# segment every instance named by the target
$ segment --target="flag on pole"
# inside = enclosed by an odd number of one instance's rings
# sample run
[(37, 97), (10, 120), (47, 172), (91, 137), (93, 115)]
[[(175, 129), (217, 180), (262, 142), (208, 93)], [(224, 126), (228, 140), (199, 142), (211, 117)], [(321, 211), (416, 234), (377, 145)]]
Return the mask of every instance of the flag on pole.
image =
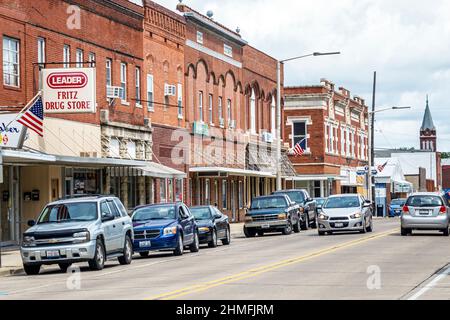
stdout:
[(388, 163), (387, 161), (385, 164), (381, 165), (380, 164), (377, 168), (380, 173), (384, 170)]
[(28, 128), (36, 132), (39, 136), (43, 137), (43, 130), (44, 112), (42, 100), (42, 97), (39, 95), (35, 101), (31, 105), (31, 106), (18, 116), (17, 121)]
[(293, 151), (294, 155), (297, 157), (304, 155), (305, 151), (301, 145), (306, 139), (305, 137), (304, 139), (300, 141), (294, 146)]

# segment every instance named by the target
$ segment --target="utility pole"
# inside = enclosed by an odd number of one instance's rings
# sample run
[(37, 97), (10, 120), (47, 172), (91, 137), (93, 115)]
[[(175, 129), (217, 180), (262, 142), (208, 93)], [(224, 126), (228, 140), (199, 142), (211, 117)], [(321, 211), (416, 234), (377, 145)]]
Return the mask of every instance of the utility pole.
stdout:
[[(373, 85), (372, 111), (372, 116), (370, 120), (371, 122), (371, 151), (370, 149), (371, 155), (371, 162), (369, 165), (369, 172), (371, 173), (372, 169), (374, 165), (375, 153), (375, 147), (374, 149), (375, 141), (375, 132), (374, 127), (375, 123), (375, 119), (376, 97), (376, 91), (377, 77), (377, 73), (375, 70), (374, 74)], [(371, 192), (372, 201), (374, 202), (374, 209), (376, 209), (376, 197), (374, 180), (375, 180), (373, 176), (371, 175), (371, 182), (370, 184), (371, 188), (370, 192)]]
[(277, 136), (276, 144), (277, 171), (276, 178), (276, 190), (278, 191), (282, 190), (281, 166), (281, 100), (281, 68), (282, 62), (277, 61), (277, 99), (276, 122), (276, 128), (277, 128), (276, 132)]

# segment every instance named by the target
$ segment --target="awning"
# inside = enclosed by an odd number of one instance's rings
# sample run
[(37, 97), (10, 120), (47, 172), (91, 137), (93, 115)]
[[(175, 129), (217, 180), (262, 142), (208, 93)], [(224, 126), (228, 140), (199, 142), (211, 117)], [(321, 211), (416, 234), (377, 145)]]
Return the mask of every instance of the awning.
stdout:
[(328, 179), (337, 180), (343, 180), (344, 178), (340, 176), (333, 176), (315, 175), (300, 175), (296, 176), (288, 177), (283, 177), (283, 179), (285, 179), (288, 181), (327, 181)]
[(214, 167), (192, 167), (189, 171), (193, 173), (225, 173), (234, 176), (238, 176), (261, 177), (274, 178), (277, 176), (270, 172), (250, 170), (248, 170), (236, 168)]
[(1, 149), (4, 164), (23, 166), (28, 165), (45, 165), (68, 166), (80, 168), (108, 168), (110, 172), (115, 176), (122, 176), (126, 175), (139, 176), (149, 176), (159, 178), (170, 178), (181, 179), (186, 178), (186, 173), (170, 168), (154, 162), (135, 160), (124, 159), (104, 158), (77, 157), (69, 156), (51, 155), (43, 153), (21, 150), (17, 150)]

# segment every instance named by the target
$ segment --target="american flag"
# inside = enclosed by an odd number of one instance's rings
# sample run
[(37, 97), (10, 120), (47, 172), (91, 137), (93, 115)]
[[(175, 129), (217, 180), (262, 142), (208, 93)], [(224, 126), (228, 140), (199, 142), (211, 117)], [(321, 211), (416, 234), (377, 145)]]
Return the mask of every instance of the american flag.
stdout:
[(385, 164), (381, 165), (380, 164), (377, 168), (380, 173), (384, 170), (388, 163), (387, 161)]
[(304, 139), (300, 141), (294, 146), (293, 151), (294, 155), (297, 156), (302, 156), (305, 152), (305, 151), (301, 145), (306, 139)]
[(43, 137), (43, 129), (44, 113), (42, 99), (41, 97), (38, 97), (34, 103), (23, 113), (18, 117), (17, 122), (18, 122), (32, 130), (42, 137)]

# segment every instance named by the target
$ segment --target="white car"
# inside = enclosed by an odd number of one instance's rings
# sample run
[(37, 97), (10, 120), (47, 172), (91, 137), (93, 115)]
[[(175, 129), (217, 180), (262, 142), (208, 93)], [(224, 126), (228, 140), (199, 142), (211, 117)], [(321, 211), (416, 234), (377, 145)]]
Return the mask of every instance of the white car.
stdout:
[(348, 194), (344, 195), (340, 195), (330, 196), (322, 206), (322, 210), (318, 217), (318, 233), (321, 237), (327, 233), (331, 234), (335, 232), (348, 232), (357, 231), (362, 233), (371, 232), (373, 231), (373, 221), (372, 206), (371, 202), (366, 200), (360, 194)]

